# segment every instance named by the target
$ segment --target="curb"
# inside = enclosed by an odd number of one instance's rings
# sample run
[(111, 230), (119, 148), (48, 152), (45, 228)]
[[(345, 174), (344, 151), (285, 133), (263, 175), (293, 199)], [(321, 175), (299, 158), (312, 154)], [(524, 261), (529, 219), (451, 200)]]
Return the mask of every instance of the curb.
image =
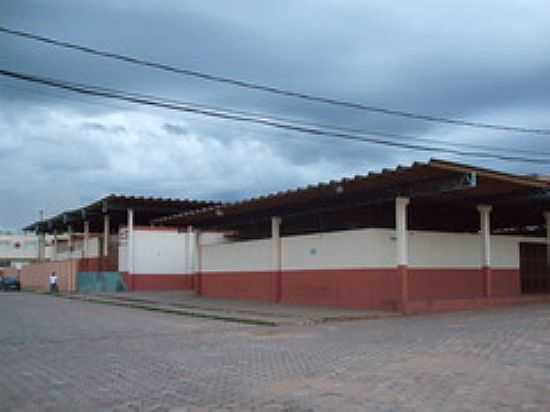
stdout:
[(273, 321), (254, 318), (245, 318), (241, 317), (220, 315), (175, 308), (173, 307), (156, 305), (143, 303), (129, 302), (125, 302), (114, 299), (108, 299), (60, 293), (56, 294), (51, 294), (47, 292), (39, 290), (24, 289), (23, 291), (42, 295), (71, 300), (78, 300), (92, 303), (105, 304), (115, 306), (126, 307), (164, 313), (197, 318), (217, 320), (236, 323), (264, 326), (268, 326), (272, 327), (281, 325), (282, 323)]

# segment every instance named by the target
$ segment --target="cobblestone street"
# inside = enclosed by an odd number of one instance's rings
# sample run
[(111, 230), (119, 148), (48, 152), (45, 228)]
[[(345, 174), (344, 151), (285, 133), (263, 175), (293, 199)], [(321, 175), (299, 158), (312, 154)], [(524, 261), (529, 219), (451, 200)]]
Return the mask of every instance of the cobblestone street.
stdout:
[(189, 411), (216, 410), (301, 411), (324, 410), (357, 411), (550, 411), (550, 306), (528, 306), (489, 311), (335, 323), (306, 327), (263, 327), (194, 318), (23, 293), (0, 293), (0, 411), (96, 411)]

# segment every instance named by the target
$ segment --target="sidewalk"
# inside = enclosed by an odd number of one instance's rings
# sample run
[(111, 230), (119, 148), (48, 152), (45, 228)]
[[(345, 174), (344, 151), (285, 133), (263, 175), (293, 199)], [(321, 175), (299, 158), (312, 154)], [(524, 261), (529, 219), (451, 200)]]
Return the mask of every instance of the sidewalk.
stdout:
[(277, 304), (269, 303), (198, 297), (193, 292), (181, 291), (170, 291), (168, 292), (137, 292), (109, 293), (90, 295), (77, 294), (69, 296), (72, 298), (103, 303), (154, 310), (183, 315), (229, 321), (272, 326), (285, 325), (311, 325), (329, 322), (372, 319), (400, 316), (396, 313), (370, 310), (356, 310), (322, 307)]

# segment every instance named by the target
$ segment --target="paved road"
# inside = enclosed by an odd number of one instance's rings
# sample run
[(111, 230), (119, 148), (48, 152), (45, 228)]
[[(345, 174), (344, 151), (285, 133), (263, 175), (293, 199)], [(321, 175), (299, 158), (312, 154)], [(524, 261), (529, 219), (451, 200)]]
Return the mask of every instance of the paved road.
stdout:
[(550, 306), (535, 306), (478, 313), (467, 313), (351, 322), (309, 327), (262, 327), (220, 322), (29, 294), (0, 294), (0, 410), (4, 411), (165, 411), (241, 410), (291, 411), (334, 410), (349, 411), (550, 411)]

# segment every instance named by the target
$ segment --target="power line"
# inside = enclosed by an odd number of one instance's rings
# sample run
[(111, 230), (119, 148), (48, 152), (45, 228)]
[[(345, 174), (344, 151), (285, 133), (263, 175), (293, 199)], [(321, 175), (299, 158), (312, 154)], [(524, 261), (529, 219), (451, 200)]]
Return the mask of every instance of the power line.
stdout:
[(543, 135), (550, 135), (550, 129), (538, 128), (531, 128), (520, 126), (511, 126), (492, 123), (478, 122), (399, 110), (391, 109), (383, 107), (310, 94), (303, 92), (280, 88), (263, 84), (253, 83), (248, 81), (216, 75), (200, 71), (177, 67), (132, 56), (111, 52), (39, 35), (26, 31), (10, 29), (6, 27), (0, 26), (0, 32), (44, 43), (55, 46), (78, 51), (102, 57), (115, 59), (120, 61), (188, 76), (208, 81), (227, 84), (239, 87), (308, 101), (375, 113), (400, 117), (417, 120), (446, 124), (456, 126), (505, 131), (510, 132), (527, 133)]
[(23, 85), (9, 84), (0, 82), (0, 88), (8, 88), (16, 90), (23, 91), (23, 93), (32, 94), (39, 96), (44, 99), (52, 98), (67, 101), (76, 101), (83, 104), (105, 107), (108, 107), (122, 111), (126, 111), (130, 110), (129, 107), (125, 107), (114, 104), (107, 104), (104, 102), (86, 100), (86, 98), (82, 99), (77, 98), (73, 95), (66, 95), (49, 92), (42, 90), (38, 90), (32, 85), (28, 85), (32, 87), (24, 87)]
[(409, 143), (405, 143), (385, 140), (373, 133), (371, 138), (353, 134), (333, 131), (312, 127), (297, 123), (284, 123), (268, 117), (258, 117), (241, 115), (227, 111), (219, 111), (200, 107), (191, 103), (178, 102), (174, 101), (170, 102), (154, 96), (142, 95), (111, 89), (31, 75), (0, 69), (0, 75), (25, 81), (41, 84), (82, 94), (96, 96), (138, 104), (213, 117), (221, 119), (257, 124), (274, 128), (314, 135), (332, 137), (352, 141), (375, 144), (416, 151), (447, 153), (460, 156), (486, 158), (502, 160), (542, 164), (547, 165), (550, 161), (547, 157), (538, 159), (507, 155), (501, 155), (485, 152), (471, 152)]
[[(231, 113), (240, 115), (258, 117), (269, 117), (270, 119), (282, 122), (299, 123), (304, 126), (331, 130), (362, 135), (373, 135), (393, 139), (400, 141), (404, 140), (425, 143), (456, 147), (470, 149), (477, 149), (509, 153), (511, 151), (524, 154), (538, 156), (550, 156), (550, 152), (528, 150), (517, 148), (501, 147), (490, 145), (475, 144), (458, 142), (449, 142), (416, 136), (391, 133), (392, 132), (366, 130), (362, 129), (337, 126), (320, 123), (304, 121), (299, 119), (270, 115), (266, 113), (236, 110), (232, 109)], [(0, 82), (1, 87), (7, 87), (15, 89), (22, 89), (28, 93), (40, 95), (66, 100), (75, 100), (85, 104), (90, 104), (98, 106), (109, 107), (125, 111), (129, 108), (111, 104), (109, 105), (95, 101), (88, 101), (69, 96), (56, 94), (12, 84), (1, 84)], [(190, 104), (200, 108), (219, 111), (227, 111), (227, 109), (216, 106), (200, 104), (201, 103), (178, 101), (164, 98), (154, 97), (160, 101), (178, 104)], [(132, 93), (133, 96), (150, 97), (150, 96)]]

